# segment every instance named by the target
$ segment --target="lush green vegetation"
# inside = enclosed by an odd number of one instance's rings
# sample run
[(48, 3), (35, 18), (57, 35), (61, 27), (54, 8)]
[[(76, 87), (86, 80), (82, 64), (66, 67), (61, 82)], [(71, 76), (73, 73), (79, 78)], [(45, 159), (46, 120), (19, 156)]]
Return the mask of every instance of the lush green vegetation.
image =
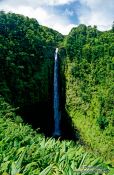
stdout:
[[(26, 174), (38, 174), (42, 175), (47, 174), (62, 174), (67, 175), (84, 174), (88, 174), (87, 171), (83, 172), (82, 173), (84, 166), (97, 167), (96, 170), (100, 166), (110, 169), (111, 165), (106, 165), (102, 163), (101, 159), (96, 159), (96, 155), (100, 155), (104, 159), (109, 161), (108, 163), (113, 165), (114, 159), (114, 104), (114, 29), (106, 32), (99, 32), (96, 27), (81, 25), (77, 28), (73, 28), (68, 36), (64, 37), (59, 33), (46, 27), (40, 26), (36, 20), (16, 14), (0, 12), (0, 95), (4, 96), (5, 102), (1, 97), (0, 101), (0, 173), (15, 175), (19, 173)], [(45, 139), (44, 136), (37, 134), (30, 126), (22, 124), (22, 119), (14, 113), (15, 109), (13, 109), (5, 101), (14, 106), (22, 107), (28, 105), (30, 106), (39, 103), (44, 103), (49, 104), (52, 109), (53, 85), (53, 59), (55, 48), (59, 46), (61, 48), (59, 53), (60, 63), (61, 90), (60, 91), (62, 98), (61, 106), (64, 107), (65, 97), (66, 99), (65, 108), (79, 132), (83, 140), (93, 151), (95, 155), (85, 152), (83, 148), (77, 143), (76, 145), (72, 142), (66, 141), (56, 141), (53, 139)], [(97, 174), (107, 174), (100, 169)], [(111, 170), (110, 175), (114, 174), (113, 170)], [(40, 114), (38, 118), (44, 118)], [(30, 118), (34, 118), (32, 114)], [(96, 173), (91, 172), (92, 175)], [(45, 116), (45, 119), (49, 116)]]
[(109, 164), (103, 163), (101, 159), (86, 151), (81, 147), (78, 143), (76, 144), (71, 141), (61, 141), (50, 138), (50, 139), (46, 138), (42, 135), (38, 134), (28, 125), (24, 125), (21, 118), (15, 115), (15, 109), (13, 108), (2, 99), (4, 98), (0, 98), (0, 174), (3, 175), (55, 175), (84, 175), (107, 175), (105, 174), (113, 175), (114, 171)]
[(63, 36), (57, 32), (53, 30), (46, 27), (40, 26), (35, 19), (30, 19), (21, 15), (12, 14), (12, 13), (5, 14), (4, 12), (0, 12), (0, 76), (0, 93), (4, 96), (6, 100), (14, 105), (23, 106), (28, 104), (32, 104), (40, 102), (49, 100), (51, 98), (50, 96), (53, 84), (53, 57), (55, 49), (58, 43), (63, 40)]
[(72, 118), (73, 122), (78, 129), (84, 141), (97, 153), (102, 155), (105, 159), (114, 161), (114, 35), (113, 30), (105, 32), (98, 31), (96, 27), (92, 28), (91, 26), (87, 27), (84, 25), (80, 25), (79, 27), (73, 28), (69, 35), (65, 38), (66, 56), (67, 57), (64, 61), (65, 70), (66, 86), (66, 109), (69, 115)]

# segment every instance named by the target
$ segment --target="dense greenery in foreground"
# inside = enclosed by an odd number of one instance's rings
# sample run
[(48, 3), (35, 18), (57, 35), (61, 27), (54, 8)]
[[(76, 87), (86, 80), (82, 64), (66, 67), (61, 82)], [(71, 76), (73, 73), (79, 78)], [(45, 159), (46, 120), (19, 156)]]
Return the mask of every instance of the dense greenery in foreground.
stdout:
[(92, 28), (91, 26), (87, 27), (84, 25), (80, 25), (79, 27), (72, 29), (72, 30), (65, 40), (65, 45), (67, 57), (64, 61), (65, 70), (66, 86), (66, 109), (70, 117), (72, 118), (73, 122), (79, 131), (84, 141), (97, 153), (102, 155), (105, 159), (113, 161), (114, 159), (114, 34), (113, 30), (102, 32), (98, 31), (96, 27)]
[(61, 141), (50, 138), (50, 139), (46, 138), (42, 135), (38, 134), (28, 125), (24, 125), (20, 117), (15, 115), (14, 110), (16, 109), (12, 109), (10, 105), (5, 102), (1, 97), (0, 99), (0, 174), (3, 175), (60, 175), (104, 175), (108, 174), (109, 175), (113, 175), (114, 171), (108, 164), (103, 163), (101, 159), (96, 157), (90, 153), (84, 150), (78, 143), (76, 144), (71, 141)]

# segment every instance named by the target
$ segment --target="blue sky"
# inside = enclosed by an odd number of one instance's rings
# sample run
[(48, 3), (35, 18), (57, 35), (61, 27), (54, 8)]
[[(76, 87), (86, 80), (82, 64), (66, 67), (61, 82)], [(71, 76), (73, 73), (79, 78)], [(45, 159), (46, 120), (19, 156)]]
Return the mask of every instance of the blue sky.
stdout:
[(56, 6), (52, 6), (50, 7), (52, 11), (58, 15), (60, 15), (64, 17), (65, 16), (70, 22), (70, 23), (74, 24), (78, 24), (79, 23), (77, 14), (80, 8), (80, 3), (77, 1), (73, 1), (75, 2), (72, 2), (69, 4), (60, 5)]
[(94, 26), (92, 25), (97, 25), (99, 30), (103, 30), (102, 31), (110, 29), (112, 24), (114, 20), (114, 0), (0, 0), (0, 10), (3, 10), (7, 12), (12, 12), (25, 15), (26, 16), (28, 16), (32, 18), (36, 18), (41, 25), (44, 25), (54, 29), (65, 35), (69, 33), (69, 32), (72, 28), (77, 26), (80, 24), (84, 24)]

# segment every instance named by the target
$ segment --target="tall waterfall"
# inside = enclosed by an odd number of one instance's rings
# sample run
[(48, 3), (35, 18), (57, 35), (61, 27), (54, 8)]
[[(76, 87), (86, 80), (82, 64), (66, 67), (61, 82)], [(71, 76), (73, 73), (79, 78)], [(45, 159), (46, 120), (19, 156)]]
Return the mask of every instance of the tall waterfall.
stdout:
[(54, 106), (53, 104), (54, 108), (54, 131), (53, 136), (59, 136), (61, 135), (60, 126), (60, 120), (61, 116), (59, 115), (61, 115), (59, 109), (59, 89), (58, 74), (58, 49), (57, 47), (55, 53), (55, 57), (54, 72)]

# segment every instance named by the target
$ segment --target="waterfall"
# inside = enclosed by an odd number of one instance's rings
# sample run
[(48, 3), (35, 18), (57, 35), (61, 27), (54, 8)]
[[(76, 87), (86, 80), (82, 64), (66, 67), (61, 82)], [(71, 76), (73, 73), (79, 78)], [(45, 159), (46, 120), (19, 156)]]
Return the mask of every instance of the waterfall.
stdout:
[(54, 105), (53, 103), (54, 111), (54, 131), (53, 136), (57, 136), (56, 137), (61, 135), (60, 126), (60, 121), (61, 115), (59, 109), (59, 89), (58, 74), (58, 49), (57, 47), (55, 53), (55, 57), (54, 72)]

